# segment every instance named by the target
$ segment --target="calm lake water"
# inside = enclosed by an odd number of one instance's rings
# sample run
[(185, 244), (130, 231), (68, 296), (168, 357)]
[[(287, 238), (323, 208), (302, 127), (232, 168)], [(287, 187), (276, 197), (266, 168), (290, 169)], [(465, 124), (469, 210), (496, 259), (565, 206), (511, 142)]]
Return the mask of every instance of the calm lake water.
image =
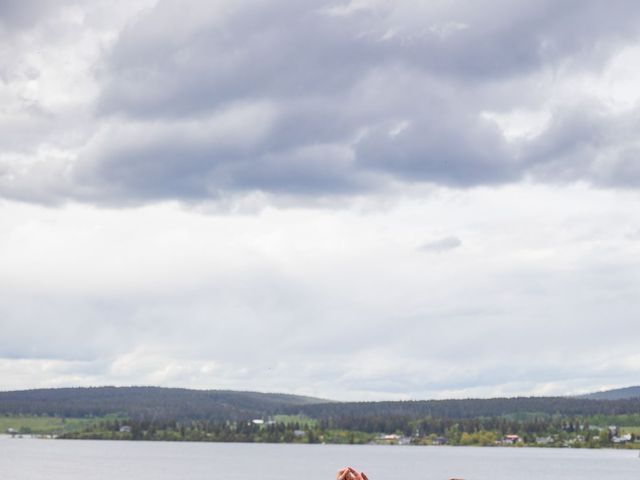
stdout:
[(84, 441), (18, 439), (0, 436), (0, 478), (4, 480), (205, 480), (274, 480), (278, 479), (333, 480), (337, 469), (347, 463), (365, 471), (371, 480), (399, 480), (403, 479), (444, 480), (454, 476), (472, 480), (600, 480), (609, 478), (619, 480), (638, 480), (640, 476), (640, 459), (637, 451), (511, 448), (377, 446), (291, 445), (188, 443)]

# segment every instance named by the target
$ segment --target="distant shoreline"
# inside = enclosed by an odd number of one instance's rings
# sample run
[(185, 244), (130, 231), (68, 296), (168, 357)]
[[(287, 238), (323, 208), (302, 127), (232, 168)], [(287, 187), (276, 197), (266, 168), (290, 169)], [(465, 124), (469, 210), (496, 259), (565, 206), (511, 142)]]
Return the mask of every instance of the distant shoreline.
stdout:
[(583, 450), (640, 451), (640, 445), (617, 446), (595, 447), (569, 447), (557, 446), (525, 445), (516, 446), (502, 445), (443, 445), (409, 444), (398, 445), (374, 443), (351, 444), (345, 443), (319, 443), (285, 442), (252, 442), (230, 441), (229, 442), (206, 440), (164, 440), (142, 439), (138, 440), (128, 439), (97, 438), (73, 438), (69, 437), (26, 434), (12, 438), (12, 434), (0, 433), (0, 439), (11, 440), (58, 440), (81, 441), (118, 442), (143, 443), (199, 443), (222, 444), (232, 444), (277, 445), (328, 446), (328, 445), (392, 447), (396, 448), (401, 447), (424, 448), (471, 448), (504, 449), (538, 449), (543, 450), (547, 449), (560, 450)]

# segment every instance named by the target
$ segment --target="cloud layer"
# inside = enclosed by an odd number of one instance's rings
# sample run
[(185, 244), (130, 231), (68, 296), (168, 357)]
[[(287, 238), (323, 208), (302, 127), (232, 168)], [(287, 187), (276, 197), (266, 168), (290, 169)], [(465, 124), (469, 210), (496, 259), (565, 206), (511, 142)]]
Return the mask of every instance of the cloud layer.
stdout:
[[(460, 187), (512, 183), (527, 178), (542, 182), (584, 181), (606, 187), (635, 187), (640, 176), (637, 167), (638, 96), (629, 88), (606, 89), (632, 71), (620, 76), (620, 58), (637, 59), (640, 9), (636, 2), (511, 2), (489, 0), (470, 7), (462, 2), (354, 1), (349, 3), (289, 1), (190, 2), (189, 8), (174, 0), (120, 3), (109, 13), (100, 1), (89, 6), (73, 2), (54, 9), (51, 2), (6, 2), (2, 34), (12, 49), (4, 54), (12, 68), (3, 74), (3, 95), (10, 100), (3, 113), (4, 123), (12, 129), (0, 141), (0, 196), (43, 202), (74, 200), (92, 203), (132, 204), (171, 199), (188, 202), (213, 201), (257, 192), (301, 199), (384, 191), (394, 185), (420, 183)], [(52, 45), (50, 39), (58, 32), (64, 32)]]
[(150, 384), (285, 391), (343, 399), (365, 399), (574, 392), (638, 382), (639, 242), (640, 128), (640, 3), (633, 1), (416, 1), (402, 0), (303, 1), (25, 0), (0, 2), (0, 336), (0, 388), (105, 384)]
[(206, 215), (165, 204), (136, 209), (99, 209), (78, 205), (55, 210), (16, 204), (4, 204), (5, 220), (0, 232), (0, 365), (4, 389), (43, 386), (114, 384), (150, 384), (295, 392), (342, 399), (422, 398), (473, 395), (564, 394), (635, 382), (639, 373), (637, 357), (640, 255), (637, 197), (579, 187), (566, 189), (522, 187), (460, 192), (442, 189), (437, 195), (390, 203), (384, 208), (366, 201), (359, 210), (267, 209), (258, 215)]

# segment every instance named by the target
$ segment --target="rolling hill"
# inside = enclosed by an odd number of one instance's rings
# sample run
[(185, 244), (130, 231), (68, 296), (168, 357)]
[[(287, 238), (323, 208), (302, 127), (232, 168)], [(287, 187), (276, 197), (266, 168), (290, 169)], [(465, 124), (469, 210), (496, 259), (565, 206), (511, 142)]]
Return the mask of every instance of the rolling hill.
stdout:
[(35, 389), (18, 391), (0, 392), (0, 414), (23, 415), (50, 415), (72, 417), (100, 416), (110, 414), (118, 414), (131, 417), (144, 416), (151, 416), (160, 418), (193, 419), (205, 418), (215, 420), (235, 420), (259, 417), (299, 406), (328, 401), (322, 399), (285, 394), (213, 390), (194, 390), (178, 388), (146, 387), (92, 387), (86, 388)]
[(595, 392), (588, 394), (580, 396), (580, 398), (583, 398), (595, 400), (618, 400), (627, 399), (640, 398), (640, 386), (632, 386), (628, 387), (608, 390), (599, 392)]
[(464, 419), (485, 417), (575, 415), (612, 415), (640, 413), (640, 395), (636, 395), (640, 387), (633, 387), (579, 397), (528, 397), (473, 399), (361, 402), (334, 402), (323, 399), (285, 394), (231, 391), (225, 390), (194, 390), (178, 388), (146, 387), (91, 387), (29, 390), (0, 392), (0, 415), (46, 415), (72, 418), (97, 417), (112, 414), (134, 418), (209, 420), (225, 422), (258, 418), (276, 414), (296, 415), (301, 414), (317, 420), (327, 420), (347, 427), (354, 422), (360, 424), (363, 419), (402, 418), (407, 419), (434, 418)]

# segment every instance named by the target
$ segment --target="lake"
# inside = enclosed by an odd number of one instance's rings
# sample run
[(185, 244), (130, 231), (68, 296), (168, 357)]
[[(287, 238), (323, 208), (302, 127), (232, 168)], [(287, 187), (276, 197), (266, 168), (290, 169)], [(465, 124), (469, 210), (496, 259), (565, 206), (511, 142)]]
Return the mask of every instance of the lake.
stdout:
[(274, 480), (278, 479), (333, 480), (337, 469), (348, 464), (365, 471), (371, 480), (398, 480), (403, 479), (440, 480), (456, 477), (472, 480), (600, 480), (608, 478), (619, 480), (637, 480), (640, 476), (640, 461), (638, 451), (516, 448), (376, 446), (255, 444), (87, 441), (23, 439), (0, 436), (0, 477), (4, 480), (213, 480)]

